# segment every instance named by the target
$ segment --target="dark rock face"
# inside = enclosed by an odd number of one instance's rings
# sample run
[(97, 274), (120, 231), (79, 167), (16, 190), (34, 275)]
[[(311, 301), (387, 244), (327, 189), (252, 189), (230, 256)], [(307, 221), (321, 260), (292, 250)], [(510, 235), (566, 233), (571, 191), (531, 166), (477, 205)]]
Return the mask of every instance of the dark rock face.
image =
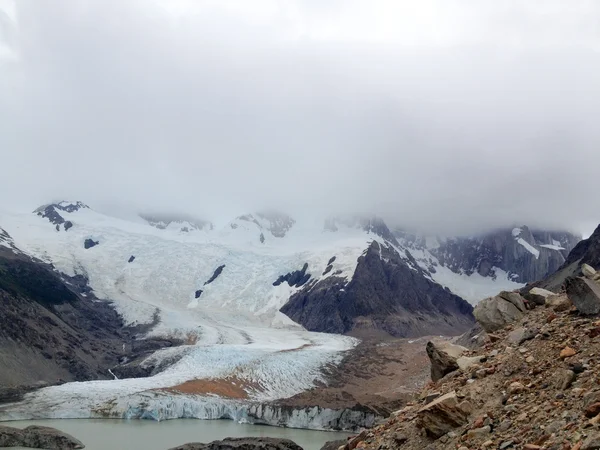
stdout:
[[(476, 272), (483, 276), (496, 277), (492, 267), (497, 267), (509, 273), (515, 281), (525, 283), (539, 280), (554, 272), (563, 264), (568, 254), (575, 246), (580, 238), (570, 233), (559, 232), (533, 231), (524, 226), (516, 229), (503, 229), (479, 237), (457, 238), (449, 239), (441, 243), (438, 248), (430, 249), (431, 253), (439, 259), (439, 263), (457, 273), (463, 272), (469, 275)], [(524, 243), (529, 245), (534, 250), (533, 254)]]
[(128, 260), (128, 263), (131, 263), (135, 260), (135, 256), (133, 255), (132, 254)]
[(57, 231), (60, 231), (60, 227), (62, 224), (65, 231), (74, 226), (71, 221), (66, 221), (59, 211), (70, 213), (89, 208), (88, 206), (81, 202), (67, 202), (63, 201), (63, 202), (44, 205), (38, 208), (34, 212), (39, 216), (48, 219), (50, 223), (54, 224)]
[(203, 292), (203, 290), (199, 290), (201, 289), (195, 291), (195, 297), (196, 299), (200, 297)]
[(37, 215), (47, 219), (53, 224), (58, 226), (64, 223), (65, 219), (59, 214), (57, 210), (56, 205), (48, 205), (41, 211), (37, 210)]
[(87, 238), (89, 239), (85, 239), (84, 244), (84, 248), (87, 249), (91, 248), (99, 244), (99, 241), (95, 241), (91, 239)]
[(14, 252), (19, 252), (18, 248), (16, 247), (12, 238), (4, 229), (0, 228), (0, 243), (1, 243), (6, 247), (10, 249)]
[(587, 264), (595, 269), (600, 269), (600, 226), (598, 226), (592, 235), (587, 239), (583, 240), (577, 244), (569, 254), (561, 267), (553, 274), (541, 282), (536, 284), (545, 289), (556, 291), (560, 290), (566, 279), (573, 276), (581, 276), (582, 272), (581, 268), (583, 264)]
[(456, 359), (441, 349), (436, 347), (435, 344), (429, 341), (426, 346), (426, 351), (431, 363), (431, 379), (435, 382), (441, 379), (447, 374), (455, 371), (459, 369)]
[(36, 426), (31, 426), (21, 429), (5, 426), (0, 426), (0, 447), (23, 447), (54, 450), (71, 450), (84, 448), (83, 444), (72, 436), (59, 430), (50, 427)]
[(214, 441), (208, 444), (198, 443), (192, 443), (172, 448), (171, 450), (301, 450), (303, 449), (292, 441), (287, 439), (269, 438), (229, 438), (219, 441)]
[(294, 271), (281, 276), (273, 283), (273, 286), (278, 286), (286, 281), (290, 287), (300, 287), (307, 283), (311, 279), (311, 274), (306, 272), (309, 264), (305, 263), (301, 270)]
[(581, 314), (591, 315), (600, 313), (600, 285), (593, 281), (582, 277), (569, 277), (565, 282), (565, 286), (567, 295)]
[(343, 333), (363, 329), (378, 329), (398, 337), (406, 337), (430, 334), (461, 334), (473, 325), (472, 307), (464, 300), (430, 280), (427, 273), (407, 259), (403, 259), (392, 246), (373, 242), (364, 255), (359, 258), (357, 267), (351, 282), (341, 277), (331, 276), (320, 282), (309, 286), (294, 294), (281, 310), (288, 317), (312, 331)]
[(30, 389), (65, 381), (78, 381), (112, 378), (107, 369), (117, 366), (121, 358), (130, 354), (123, 350), (123, 343), (132, 341), (131, 331), (125, 329), (121, 318), (108, 302), (95, 299), (83, 275), (72, 277), (62, 276), (65, 282), (48, 266), (21, 253), (16, 253), (4, 247), (0, 247), (0, 336), (0, 359), (2, 366), (0, 373), (0, 395), (6, 399), (14, 401)]
[(221, 274), (223, 270), (226, 266), (224, 265), (222, 265), (217, 267), (213, 274), (208, 281), (205, 282), (204, 285), (207, 285), (213, 282)]

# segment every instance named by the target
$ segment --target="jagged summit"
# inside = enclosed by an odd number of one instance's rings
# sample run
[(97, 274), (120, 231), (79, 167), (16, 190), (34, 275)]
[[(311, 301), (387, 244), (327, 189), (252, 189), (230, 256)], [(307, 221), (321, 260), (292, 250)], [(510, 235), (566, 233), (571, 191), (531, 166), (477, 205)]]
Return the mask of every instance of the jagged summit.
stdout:
[(65, 219), (61, 213), (73, 213), (83, 209), (90, 209), (88, 205), (80, 201), (61, 201), (54, 203), (47, 204), (39, 207), (32, 212), (36, 213), (39, 216), (48, 219), (49, 222), (55, 225), (56, 231), (61, 231), (61, 225), (64, 231), (68, 230), (73, 226), (73, 222)]
[(9, 249), (15, 253), (21, 253), (21, 251), (15, 246), (13, 238), (2, 228), (0, 226), (0, 247), (4, 247)]
[(537, 230), (524, 226), (517, 227), (506, 227), (475, 236), (444, 238), (422, 236), (396, 229), (395, 234), (401, 243), (409, 248), (426, 251), (436, 258), (440, 264), (456, 273), (468, 275), (477, 274), (481, 276), (494, 278), (498, 276), (498, 269), (505, 273), (509, 280), (519, 283), (525, 283), (542, 279), (557, 270), (565, 261), (568, 254), (581, 238), (569, 232)]

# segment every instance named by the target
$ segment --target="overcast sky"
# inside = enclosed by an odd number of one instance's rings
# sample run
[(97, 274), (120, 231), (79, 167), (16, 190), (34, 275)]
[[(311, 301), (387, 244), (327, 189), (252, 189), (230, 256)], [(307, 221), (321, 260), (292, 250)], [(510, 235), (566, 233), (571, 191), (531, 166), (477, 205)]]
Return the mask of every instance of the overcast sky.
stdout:
[(600, 2), (579, 0), (179, 0), (0, 0), (0, 207), (30, 209), (55, 198), (80, 199), (100, 209), (118, 205), (137, 209), (180, 210), (217, 220), (271, 206), (291, 212), (374, 212), (403, 225), (452, 232), (472, 232), (485, 227), (516, 223), (570, 228), (587, 233), (600, 219)]

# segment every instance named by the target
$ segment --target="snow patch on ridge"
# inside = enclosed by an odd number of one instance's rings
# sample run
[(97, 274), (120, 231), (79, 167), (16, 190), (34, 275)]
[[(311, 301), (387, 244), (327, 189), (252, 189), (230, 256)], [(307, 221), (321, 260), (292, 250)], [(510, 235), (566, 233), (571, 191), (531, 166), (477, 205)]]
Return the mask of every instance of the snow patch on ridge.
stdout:
[(534, 247), (522, 238), (517, 238), (517, 242), (521, 245), (537, 259), (539, 258), (540, 252), (539, 250)]
[[(545, 244), (541, 244), (540, 247), (558, 251), (565, 250), (565, 248), (555, 244), (553, 245)], [(558, 241), (554, 241), (552, 242), (556, 242)]]

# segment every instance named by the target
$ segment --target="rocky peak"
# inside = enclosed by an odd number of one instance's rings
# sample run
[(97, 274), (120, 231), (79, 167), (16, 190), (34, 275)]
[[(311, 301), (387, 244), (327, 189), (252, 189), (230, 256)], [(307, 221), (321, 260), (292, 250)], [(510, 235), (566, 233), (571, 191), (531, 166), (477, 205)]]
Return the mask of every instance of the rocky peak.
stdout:
[(13, 252), (18, 253), (20, 252), (18, 248), (16, 247), (12, 238), (4, 229), (0, 227), (0, 247), (5, 247), (11, 249)]
[(351, 280), (333, 275), (313, 284), (309, 283), (293, 295), (281, 311), (293, 320), (311, 331), (342, 333), (372, 330), (382, 330), (390, 335), (400, 337), (419, 336), (436, 333), (456, 334), (469, 328), (473, 324), (472, 308), (467, 302), (428, 278), (426, 273), (415, 263), (402, 255), (390, 244), (373, 241), (367, 250), (358, 260), (358, 264)]
[(439, 261), (442, 265), (449, 268), (456, 273), (464, 273), (468, 275), (475, 273), (485, 277), (489, 276), (494, 277), (495, 273), (494, 268), (498, 268), (508, 273), (510, 279), (522, 283), (536, 281), (545, 277), (557, 270), (565, 261), (566, 257), (580, 239), (576, 236), (566, 232), (555, 232), (532, 230), (526, 226), (501, 229), (478, 236), (449, 238), (440, 242), (438, 246), (429, 250)]
[(51, 223), (55, 225), (57, 231), (60, 231), (61, 227), (65, 232), (73, 226), (73, 222), (64, 218), (61, 212), (70, 214), (78, 211), (82, 209), (89, 209), (89, 206), (80, 201), (73, 202), (71, 201), (63, 201), (40, 206), (33, 212), (42, 218), (46, 218)]

